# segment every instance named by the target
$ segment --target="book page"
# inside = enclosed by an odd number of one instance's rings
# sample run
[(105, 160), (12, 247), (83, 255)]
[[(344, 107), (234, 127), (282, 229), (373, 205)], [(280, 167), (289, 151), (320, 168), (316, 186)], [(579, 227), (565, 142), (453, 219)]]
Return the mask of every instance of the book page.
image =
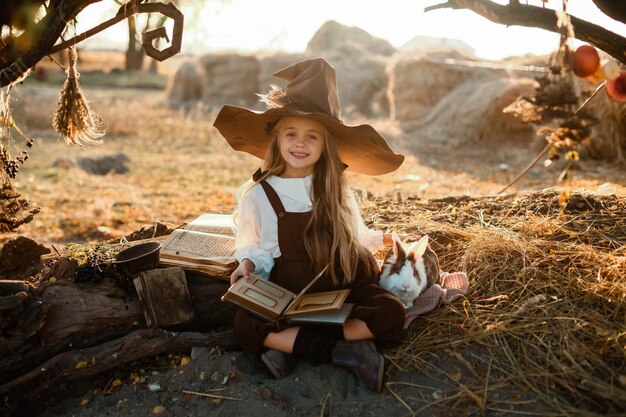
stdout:
[(343, 324), (348, 318), (355, 304), (346, 302), (342, 304), (341, 308), (339, 310), (318, 312), (302, 316), (292, 317), (288, 317), (287, 321), (291, 323), (310, 324)]
[(299, 304), (299, 309), (310, 307), (320, 307), (331, 306), (335, 301), (339, 295), (339, 293), (324, 293), (320, 294), (312, 293), (304, 296), (301, 300)]
[(161, 257), (159, 264), (162, 266), (177, 266), (182, 268), (185, 270), (190, 270), (204, 273), (213, 276), (221, 278), (222, 277), (229, 277), (232, 272), (236, 267), (236, 261), (231, 264), (217, 264), (202, 263), (187, 261), (181, 259), (167, 258)]
[(204, 213), (185, 226), (184, 229), (197, 231), (200, 232), (210, 233), (222, 235), (234, 236), (235, 228), (232, 215), (215, 213)]
[(204, 233), (191, 230), (181, 229), (176, 229), (172, 233), (163, 243), (161, 251), (161, 257), (168, 257), (192, 260), (214, 260), (225, 257), (232, 258), (234, 255), (234, 248), (235, 238), (231, 236), (227, 236), (208, 233)]

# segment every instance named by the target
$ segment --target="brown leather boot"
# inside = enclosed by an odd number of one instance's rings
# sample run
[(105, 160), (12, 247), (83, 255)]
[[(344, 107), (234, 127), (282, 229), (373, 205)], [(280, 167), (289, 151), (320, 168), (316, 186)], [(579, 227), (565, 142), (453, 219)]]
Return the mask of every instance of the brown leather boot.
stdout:
[(370, 390), (377, 392), (382, 392), (384, 371), (384, 358), (376, 349), (374, 342), (363, 340), (361, 341), (338, 341), (332, 352), (332, 364), (346, 368), (356, 374)]
[(273, 349), (269, 349), (261, 355), (261, 358), (276, 379), (281, 379), (290, 374), (297, 362), (297, 357), (294, 355), (286, 353)]

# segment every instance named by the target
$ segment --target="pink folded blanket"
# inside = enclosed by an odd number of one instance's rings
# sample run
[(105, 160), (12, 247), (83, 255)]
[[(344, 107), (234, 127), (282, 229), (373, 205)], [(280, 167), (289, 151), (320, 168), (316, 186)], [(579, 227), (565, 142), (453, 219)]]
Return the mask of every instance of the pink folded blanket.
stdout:
[(447, 304), (466, 294), (468, 289), (468, 281), (466, 273), (462, 272), (456, 272), (452, 273), (442, 272), (441, 279), (441, 284), (435, 284), (419, 295), (415, 301), (413, 306), (406, 309), (405, 316), (405, 329), (418, 316), (434, 309), (441, 303)]

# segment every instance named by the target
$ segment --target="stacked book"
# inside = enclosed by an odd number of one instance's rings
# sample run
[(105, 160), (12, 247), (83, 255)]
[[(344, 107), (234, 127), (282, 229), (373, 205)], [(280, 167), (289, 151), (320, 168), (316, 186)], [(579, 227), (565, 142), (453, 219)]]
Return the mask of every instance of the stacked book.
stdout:
[(238, 265), (234, 256), (235, 246), (234, 227), (232, 215), (212, 213), (205, 213), (183, 227), (173, 231), (163, 243), (160, 253), (160, 265), (170, 267), (179, 267), (185, 270), (197, 272), (225, 280), (229, 280), (230, 275)]

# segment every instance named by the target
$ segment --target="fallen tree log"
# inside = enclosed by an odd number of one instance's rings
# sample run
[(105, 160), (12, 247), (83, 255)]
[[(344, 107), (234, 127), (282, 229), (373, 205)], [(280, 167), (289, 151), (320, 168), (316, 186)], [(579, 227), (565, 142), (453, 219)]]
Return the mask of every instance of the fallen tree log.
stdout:
[[(2, 320), (0, 346), (0, 384), (5, 383), (37, 367), (46, 361), (68, 350), (86, 348), (111, 341), (143, 328), (147, 328), (142, 308), (137, 297), (124, 294), (113, 282), (105, 281), (98, 283), (76, 283), (70, 279), (41, 285), (28, 300), (22, 302), (20, 307)], [(193, 321), (168, 328), (170, 330), (204, 332), (230, 327), (235, 310), (232, 306), (220, 300), (221, 295), (226, 292), (229, 282), (188, 272), (187, 280), (195, 316)]]
[(228, 350), (237, 348), (231, 330), (209, 333), (182, 332), (176, 333), (158, 329), (142, 329), (125, 336), (103, 344), (80, 350), (71, 350), (60, 354), (12, 381), (0, 386), (0, 397), (3, 401), (0, 405), (0, 414), (7, 417), (17, 415), (24, 416), (34, 412), (46, 402), (42, 400), (53, 391), (61, 390), (68, 384), (109, 371), (144, 358), (166, 353), (189, 351), (194, 347), (213, 347), (220, 346)]

